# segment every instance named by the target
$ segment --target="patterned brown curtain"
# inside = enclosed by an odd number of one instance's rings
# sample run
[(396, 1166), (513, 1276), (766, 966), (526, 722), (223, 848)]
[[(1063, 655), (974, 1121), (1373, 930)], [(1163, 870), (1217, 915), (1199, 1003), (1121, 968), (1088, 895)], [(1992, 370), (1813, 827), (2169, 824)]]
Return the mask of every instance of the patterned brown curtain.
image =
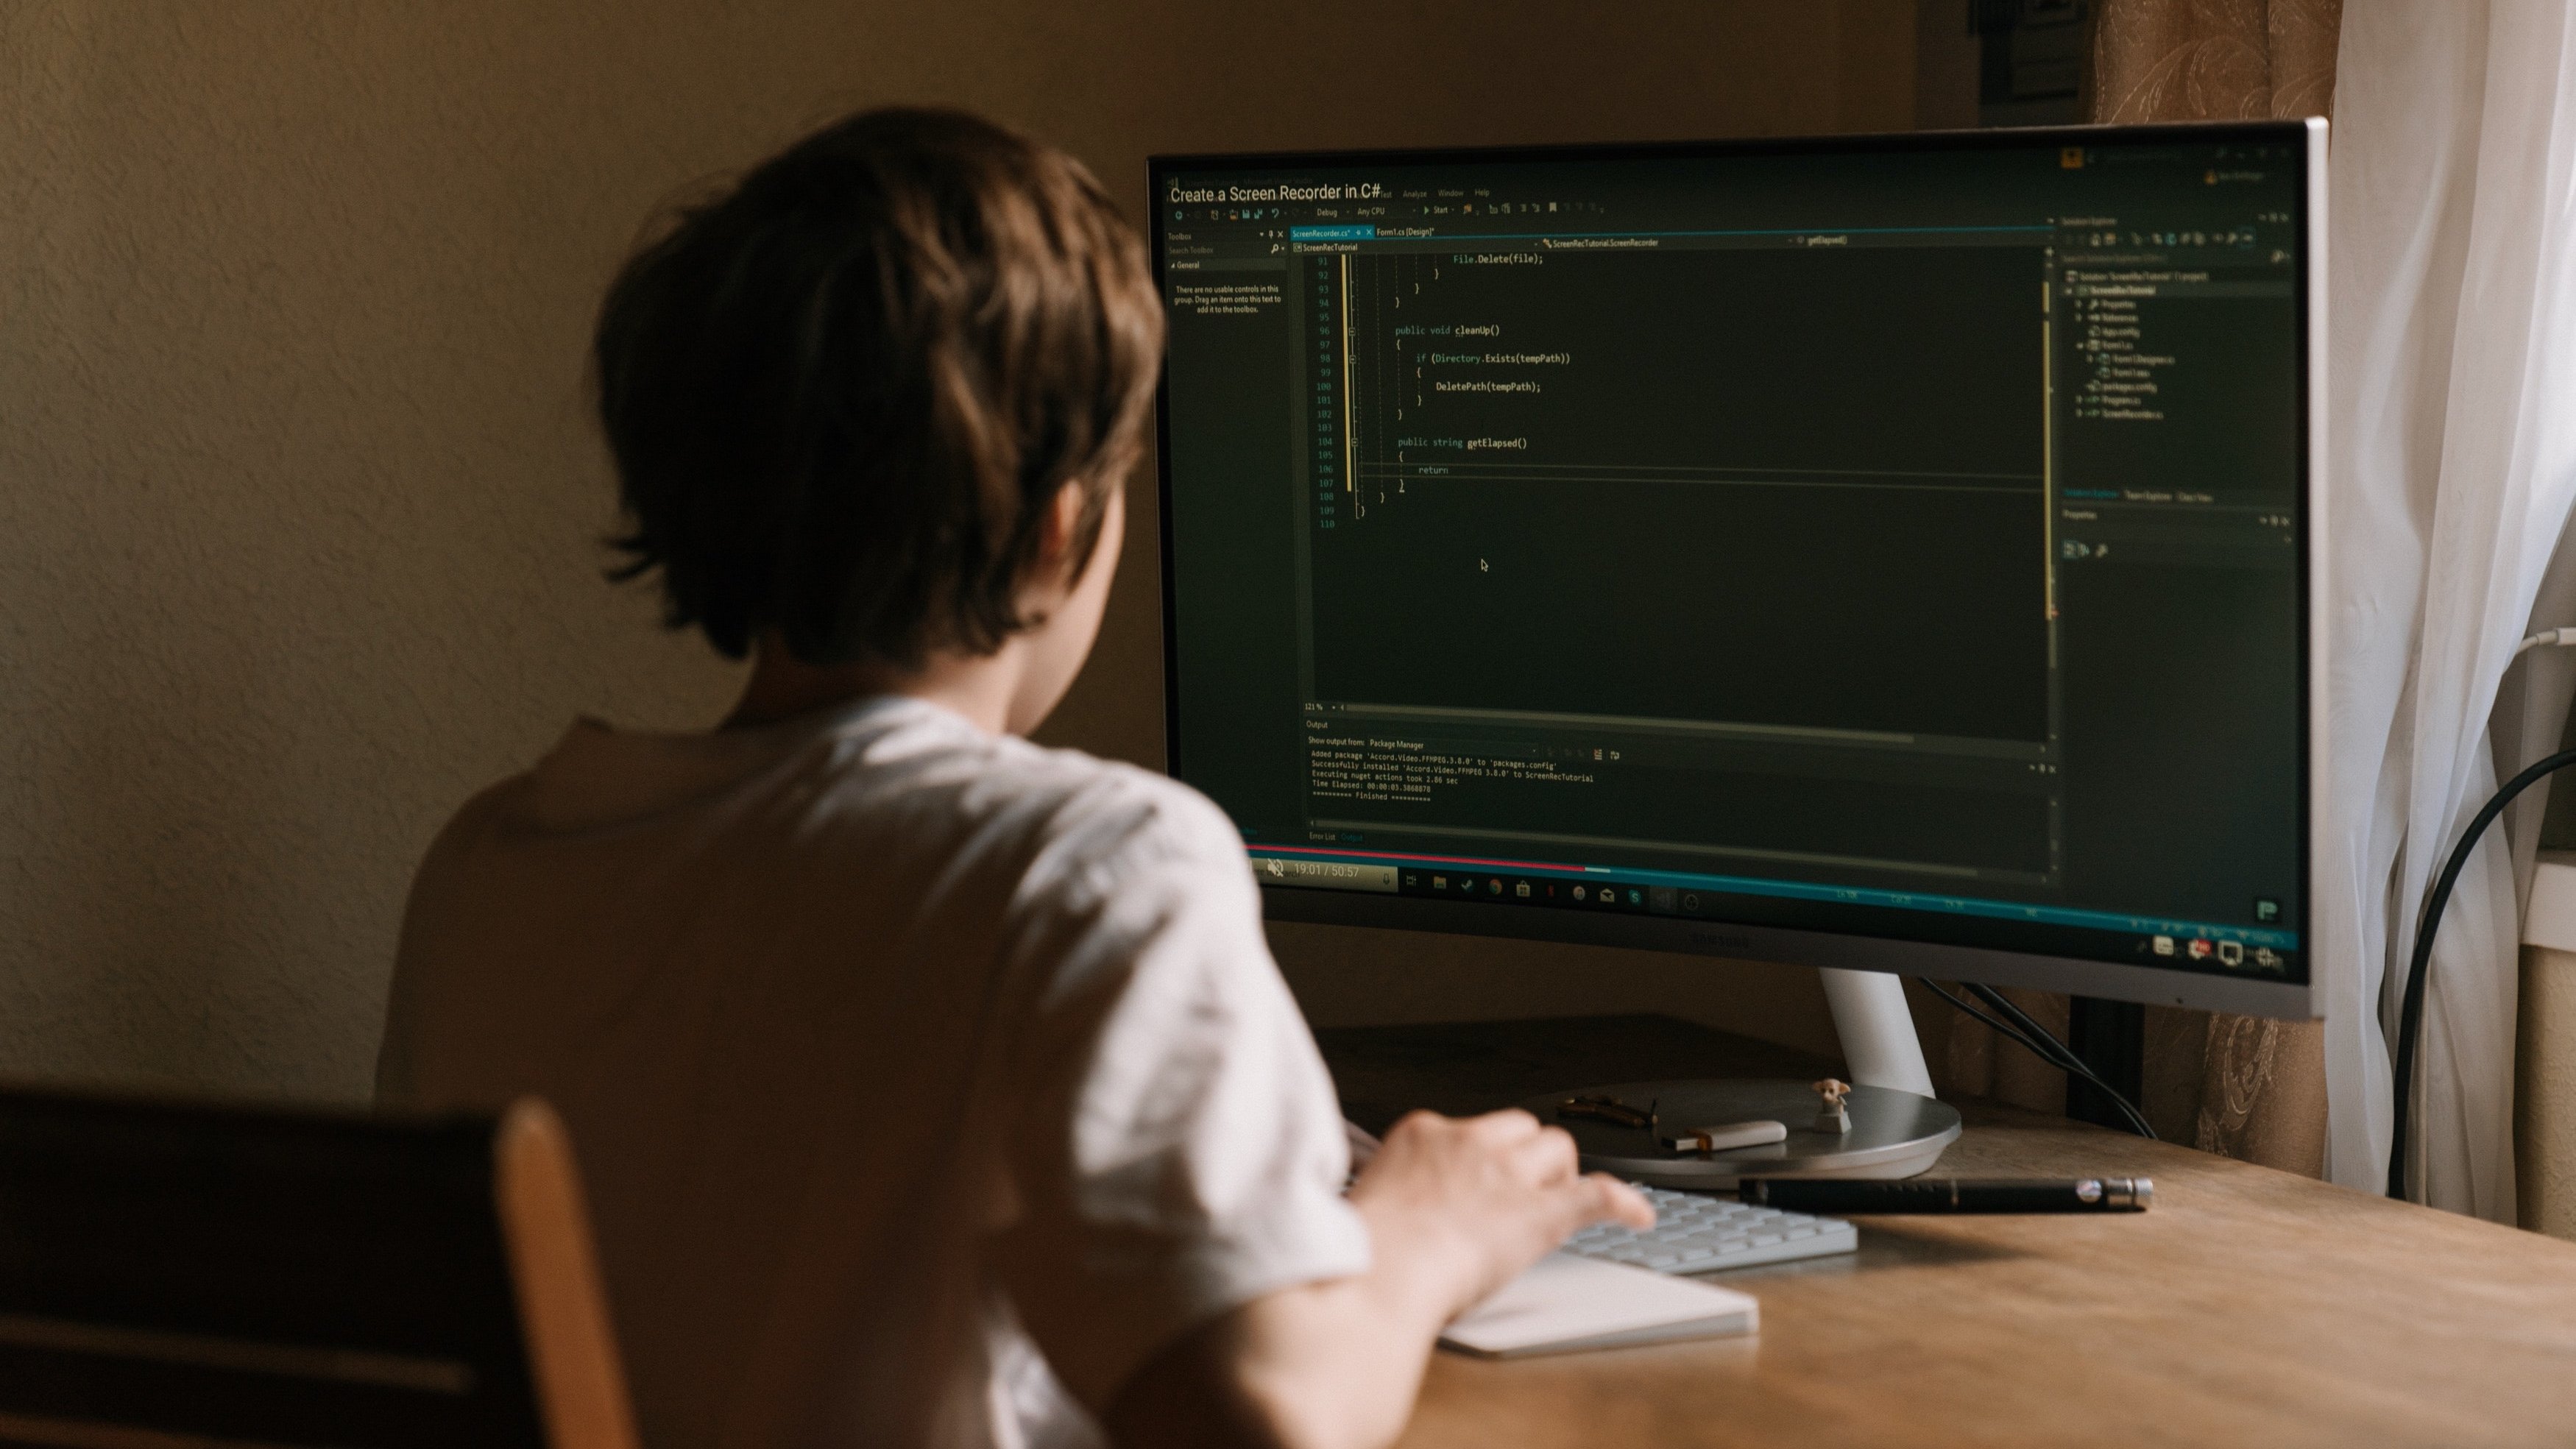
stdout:
[(2107, 123), (2300, 117), (2330, 113), (2342, 0), (2097, 0), (2089, 99), (2092, 118)]
[[(2341, 0), (2096, 0), (2091, 66), (2085, 80), (2089, 113), (2098, 121), (2119, 123), (2305, 116), (2330, 113)], [(2322, 1176), (2326, 1112), (2322, 1033), (2317, 1025), (2151, 1007), (2146, 1012), (2144, 1112), (2161, 1136), (2215, 1153), (2315, 1176)], [(2065, 1077), (1971, 1021), (1954, 1023), (1948, 1063), (1951, 1087), (2056, 1113), (2065, 1103)], [(2013, 990), (2007, 994), (2045, 1025), (2063, 1031), (2069, 1014), (2065, 997)]]

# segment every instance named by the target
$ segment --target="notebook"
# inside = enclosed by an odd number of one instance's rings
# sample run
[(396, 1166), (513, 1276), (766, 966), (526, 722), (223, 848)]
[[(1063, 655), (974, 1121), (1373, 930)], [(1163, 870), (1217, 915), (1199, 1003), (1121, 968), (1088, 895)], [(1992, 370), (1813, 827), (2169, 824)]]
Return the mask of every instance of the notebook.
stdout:
[(1758, 1301), (1746, 1293), (1627, 1265), (1559, 1253), (1550, 1255), (1448, 1326), (1440, 1341), (1445, 1346), (1479, 1356), (1502, 1358), (1752, 1333), (1758, 1328)]

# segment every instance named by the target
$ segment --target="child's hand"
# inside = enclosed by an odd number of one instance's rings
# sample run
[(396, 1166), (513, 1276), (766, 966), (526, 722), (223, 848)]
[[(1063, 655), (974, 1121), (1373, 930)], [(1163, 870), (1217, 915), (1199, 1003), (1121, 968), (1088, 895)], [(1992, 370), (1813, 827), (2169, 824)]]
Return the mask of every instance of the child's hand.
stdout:
[(1523, 1111), (1509, 1110), (1464, 1120), (1417, 1111), (1396, 1123), (1355, 1181), (1348, 1197), (1368, 1222), (1382, 1265), (1418, 1279), (1421, 1290), (1438, 1294), (1450, 1317), (1473, 1306), (1585, 1226), (1610, 1218), (1642, 1231), (1654, 1225), (1654, 1211), (1634, 1189), (1605, 1174), (1582, 1174), (1572, 1137)]
[(1571, 1137), (1518, 1110), (1465, 1119), (1416, 1112), (1396, 1124), (1381, 1143), (1349, 1128), (1361, 1169), (1348, 1194), (1371, 1231), (1374, 1261), (1363, 1275), (1298, 1285), (1263, 1296), (1186, 1334), (1149, 1363), (1115, 1397), (1105, 1416), (1114, 1442), (1135, 1447), (1244, 1442), (1313, 1449), (1373, 1449), (1396, 1439), (1410, 1414), (1432, 1344), (1443, 1325), (1490, 1294), (1585, 1225), (1610, 1217), (1641, 1229), (1653, 1225), (1654, 1212), (1634, 1190), (1604, 1175), (1582, 1175)]

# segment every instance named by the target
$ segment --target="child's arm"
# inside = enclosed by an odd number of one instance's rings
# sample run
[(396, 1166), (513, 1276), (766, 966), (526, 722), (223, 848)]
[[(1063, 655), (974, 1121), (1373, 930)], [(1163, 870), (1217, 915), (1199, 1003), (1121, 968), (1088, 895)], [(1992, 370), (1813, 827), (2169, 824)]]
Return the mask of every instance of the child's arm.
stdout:
[(1654, 1213), (1634, 1191), (1603, 1175), (1580, 1175), (1571, 1138), (1516, 1110), (1460, 1121), (1418, 1112), (1398, 1123), (1352, 1187), (1350, 1200), (1370, 1228), (1373, 1264), (1365, 1274), (1271, 1293), (1191, 1332), (1147, 1362), (1115, 1397), (1106, 1417), (1113, 1438), (1123, 1449), (1234, 1444), (1300, 1449), (1371, 1449), (1394, 1441), (1409, 1417), (1429, 1353), (1442, 1327), (1587, 1224), (1606, 1218), (1649, 1227)]

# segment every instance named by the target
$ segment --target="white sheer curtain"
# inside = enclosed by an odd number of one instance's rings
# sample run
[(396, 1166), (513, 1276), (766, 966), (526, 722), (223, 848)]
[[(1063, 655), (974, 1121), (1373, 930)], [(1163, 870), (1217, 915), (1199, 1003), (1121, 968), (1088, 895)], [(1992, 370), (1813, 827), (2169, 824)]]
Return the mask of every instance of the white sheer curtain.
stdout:
[[(2347, 0), (2342, 17), (2331, 171), (2328, 569), (2329, 832), (2316, 862), (2318, 962), (2328, 993), (2329, 1176), (2354, 1187), (2381, 1191), (2390, 1139), (2391, 1054), (2404, 966), (2426, 888), (2463, 824), (2499, 779), (2490, 722), (2516, 643), (2526, 632), (2576, 487), (2576, 13), (2550, 0)], [(2508, 845), (2492, 838), (2463, 875), (2434, 958), (2420, 1055), (2415, 1182), (2427, 1202), (2510, 1222), (2514, 1209), (2512, 1114), (2518, 910)], [(2503, 731), (2509, 769), (2547, 749), (2518, 698)]]

